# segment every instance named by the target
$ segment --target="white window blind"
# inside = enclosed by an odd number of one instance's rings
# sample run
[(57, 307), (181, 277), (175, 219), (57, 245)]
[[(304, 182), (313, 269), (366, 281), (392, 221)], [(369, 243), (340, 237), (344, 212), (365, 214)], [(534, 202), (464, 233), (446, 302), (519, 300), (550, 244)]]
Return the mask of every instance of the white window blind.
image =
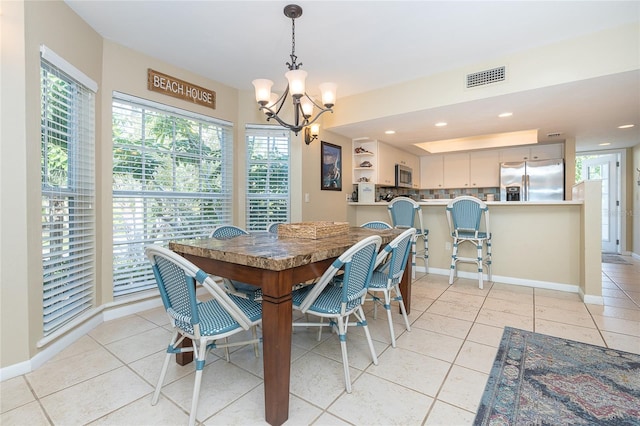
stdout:
[(246, 198), (246, 217), (247, 229), (251, 231), (264, 231), (269, 224), (274, 222), (283, 223), (290, 222), (290, 132), (282, 127), (274, 126), (246, 126), (247, 157)]
[(165, 244), (170, 240), (204, 237), (217, 225), (231, 222), (233, 185), (232, 178), (232, 127), (230, 123), (160, 105), (122, 94), (114, 94), (112, 106), (113, 132), (113, 264), (114, 297), (156, 287), (154, 276), (144, 253), (144, 246), (156, 243)]
[(95, 266), (95, 173), (94, 169), (95, 155), (95, 128), (94, 123), (95, 99), (94, 92), (43, 58), (41, 62), (41, 168), (42, 224), (43, 300), (43, 334), (47, 336), (94, 306)]

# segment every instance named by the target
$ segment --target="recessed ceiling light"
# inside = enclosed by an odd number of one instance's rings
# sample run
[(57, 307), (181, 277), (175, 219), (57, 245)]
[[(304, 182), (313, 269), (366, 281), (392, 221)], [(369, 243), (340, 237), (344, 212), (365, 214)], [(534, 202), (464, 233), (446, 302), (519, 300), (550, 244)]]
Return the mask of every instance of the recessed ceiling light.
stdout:
[(623, 129), (630, 128), (634, 127), (634, 124), (628, 124), (624, 125), (618, 126), (619, 129)]
[(391, 135), (397, 133), (393, 130), (389, 130), (385, 131), (385, 134)]
[(445, 122), (439, 122), (434, 125), (437, 127), (443, 127), (447, 125), (447, 123)]
[(600, 143), (599, 146), (608, 146), (612, 144), (610, 142), (606, 142), (604, 143)]
[(506, 112), (499, 114), (498, 117), (501, 118), (509, 117), (513, 115), (513, 113), (511, 112)]

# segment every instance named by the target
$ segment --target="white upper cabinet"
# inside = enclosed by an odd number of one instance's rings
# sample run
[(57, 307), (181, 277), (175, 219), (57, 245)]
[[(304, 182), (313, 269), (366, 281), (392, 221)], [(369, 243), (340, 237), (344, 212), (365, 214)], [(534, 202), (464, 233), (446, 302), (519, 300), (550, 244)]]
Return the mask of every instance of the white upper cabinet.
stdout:
[(431, 155), (429, 156), (424, 156), (420, 157), (420, 178), (421, 188), (426, 189), (440, 189), (444, 188), (444, 169), (443, 156), (439, 155)]
[(444, 188), (464, 188), (469, 187), (469, 154), (466, 153), (462, 154), (447, 154), (443, 156), (444, 182)]
[(499, 186), (499, 163), (500, 157), (498, 151), (480, 151), (469, 153), (469, 186), (476, 188), (496, 187)]
[(563, 153), (563, 144), (547, 144), (545, 145), (538, 145), (526, 147), (509, 148), (500, 150), (500, 162), (511, 162), (528, 161), (564, 158)]
[(395, 186), (395, 164), (398, 162), (399, 150), (387, 144), (382, 143), (378, 143), (378, 179), (376, 183), (382, 186)]

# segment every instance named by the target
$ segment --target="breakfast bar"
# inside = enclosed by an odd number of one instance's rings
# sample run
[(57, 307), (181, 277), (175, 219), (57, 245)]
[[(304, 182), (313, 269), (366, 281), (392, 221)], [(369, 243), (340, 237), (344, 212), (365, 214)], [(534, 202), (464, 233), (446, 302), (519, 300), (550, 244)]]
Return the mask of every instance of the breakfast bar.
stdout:
[[(590, 181), (578, 184), (574, 189), (574, 201), (523, 202), (487, 202), (490, 211), (493, 254), (492, 270), (494, 282), (531, 286), (579, 293), (586, 302), (602, 304), (601, 276), (599, 272), (601, 247), (600, 243), (601, 201), (599, 183)], [(429, 273), (448, 275), (451, 258), (451, 239), (445, 213), (448, 199), (418, 202), (422, 209), (425, 227), (429, 230)], [(354, 226), (373, 220), (389, 221), (386, 202), (350, 203), (348, 210), (348, 220)], [(471, 265), (460, 265), (459, 276), (473, 278), (476, 273)], [(418, 261), (418, 273), (422, 266)]]

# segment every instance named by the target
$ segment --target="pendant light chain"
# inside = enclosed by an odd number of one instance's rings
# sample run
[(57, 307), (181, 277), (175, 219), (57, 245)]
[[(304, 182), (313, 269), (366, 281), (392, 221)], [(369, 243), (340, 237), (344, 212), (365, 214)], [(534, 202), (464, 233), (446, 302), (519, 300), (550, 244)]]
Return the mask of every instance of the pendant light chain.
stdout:
[(302, 64), (303, 63), (298, 64), (296, 63), (297, 57), (295, 54), (295, 18), (293, 17), (291, 18), (292, 22), (292, 49), (290, 57), (291, 57), (292, 63), (287, 63), (289, 70), (294, 70), (299, 69), (299, 68)]

